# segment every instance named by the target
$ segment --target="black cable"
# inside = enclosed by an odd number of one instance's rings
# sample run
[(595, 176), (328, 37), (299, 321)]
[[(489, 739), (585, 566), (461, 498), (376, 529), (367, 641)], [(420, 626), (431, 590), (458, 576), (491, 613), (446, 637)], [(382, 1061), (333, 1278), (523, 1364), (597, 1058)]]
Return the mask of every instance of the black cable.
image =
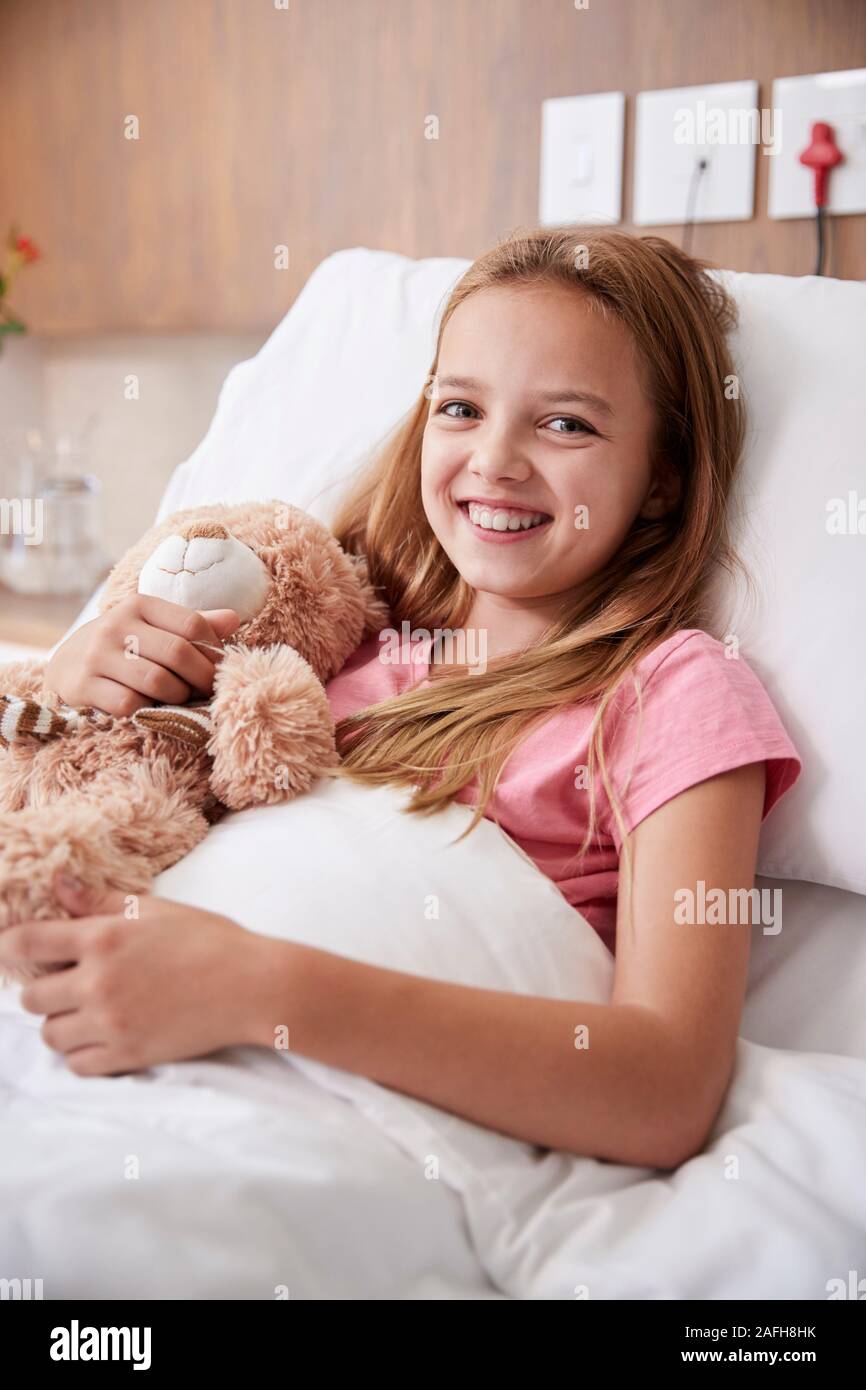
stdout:
[(833, 276), (833, 268), (835, 264), (835, 251), (836, 223), (834, 218), (825, 211), (824, 221), (825, 229), (825, 268), (822, 273)]
[(823, 275), (824, 249), (825, 240), (824, 237), (824, 223), (823, 208), (819, 206), (816, 211), (817, 243), (817, 250), (816, 267), (814, 273), (817, 277)]
[(686, 212), (683, 227), (683, 240), (682, 249), (689, 255), (691, 248), (691, 235), (694, 224), (694, 211), (699, 181), (707, 167), (709, 162), (706, 158), (701, 158), (693, 170), (687, 197)]

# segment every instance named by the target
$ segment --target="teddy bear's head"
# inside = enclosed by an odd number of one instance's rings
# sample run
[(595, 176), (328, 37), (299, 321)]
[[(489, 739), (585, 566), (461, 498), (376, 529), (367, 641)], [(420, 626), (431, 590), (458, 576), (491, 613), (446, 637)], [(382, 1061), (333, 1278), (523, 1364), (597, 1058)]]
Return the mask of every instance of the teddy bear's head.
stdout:
[(346, 555), (325, 526), (301, 510), (276, 499), (260, 503), (216, 504), (176, 512), (150, 529), (119, 561), (109, 575), (99, 605), (103, 613), (134, 592), (155, 596), (198, 610), (230, 608), (237, 612), (241, 623), (231, 640), (254, 648), (280, 643), (293, 647), (309, 662), (321, 682), (330, 679), (365, 638), (373, 635), (388, 623), (387, 607), (370, 586), (364, 561)]

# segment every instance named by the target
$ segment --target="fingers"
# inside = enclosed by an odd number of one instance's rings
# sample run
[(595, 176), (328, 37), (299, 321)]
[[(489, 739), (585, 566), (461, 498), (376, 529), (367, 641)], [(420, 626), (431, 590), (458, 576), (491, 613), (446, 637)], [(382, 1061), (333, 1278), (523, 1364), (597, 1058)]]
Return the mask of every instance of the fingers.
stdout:
[[(183, 637), (146, 624), (141, 630), (141, 655), (160, 665), (173, 674), (174, 678), (184, 682), (189, 690), (211, 693), (216, 665), (223, 655), (222, 639), (216, 638), (199, 647)], [(161, 696), (166, 702), (180, 703), (183, 697), (170, 700)]]
[(236, 630), (240, 624), (237, 611), (229, 609), (220, 609), (216, 610), (201, 610), (202, 616), (209, 621), (219, 637), (224, 639)]
[(128, 717), (152, 703), (184, 704), (193, 694), (204, 698), (212, 694), (216, 663), (221, 657), (223, 638), (218, 634), (237, 625), (237, 615), (231, 610), (216, 610), (215, 625), (197, 611), (155, 597), (132, 595), (105, 614), (99, 631), (94, 633), (89, 653), (85, 702), (117, 717)]
[(125, 684), (100, 676), (92, 676), (89, 680), (85, 697), (82, 702), (117, 718), (128, 718), (139, 709), (153, 705), (153, 701), (137, 693)]
[(48, 1014), (41, 1030), (42, 1037), (47, 1046), (60, 1053), (67, 1054), (83, 1047), (99, 1045), (101, 1041), (97, 1035), (99, 1030), (90, 1013), (74, 1009), (66, 1012), (58, 1013), (40, 1008), (33, 1011)]
[(157, 597), (137, 595), (136, 611), (148, 624), (174, 634), (189, 642), (202, 642), (221, 646), (222, 638), (238, 625), (237, 614), (232, 610), (209, 610), (218, 617), (215, 625), (203, 613)]
[[(106, 656), (104, 675), (125, 683), (140, 694), (163, 703), (184, 703), (193, 692), (206, 696), (212, 693), (216, 664), (221, 658), (223, 639), (220, 633), (237, 627), (237, 615), (231, 610), (215, 610), (216, 624), (212, 623), (200, 612), (148, 596), (142, 599), (124, 634), (123, 650)], [(118, 666), (118, 658), (125, 664)]]
[[(186, 645), (186, 653), (172, 649), (172, 643), (182, 641), (143, 623), (132, 635), (136, 645), (123, 651), (106, 652), (101, 661), (101, 676), (116, 681), (143, 696), (145, 705), (159, 700), (164, 705), (182, 705), (188, 700), (193, 688), (206, 689), (209, 681), (213, 684), (213, 665), (196, 651), (195, 646)], [(176, 667), (183, 667), (190, 678), (185, 680), (175, 674)], [(194, 670), (196, 679), (191, 678)]]
[(212, 694), (216, 667), (222, 656), (223, 642), (240, 625), (237, 612), (224, 608), (203, 613), (156, 597), (133, 594), (126, 597), (70, 637), (55, 655), (51, 684), (68, 704), (94, 707), (116, 717), (128, 717), (153, 703), (184, 704), (193, 695), (206, 698)]
[(130, 1066), (120, 1067), (116, 1061), (110, 1066), (112, 1051), (105, 1043), (73, 1049), (66, 1057), (66, 1065), (74, 1074), (85, 1077), (114, 1076), (123, 1076), (129, 1074), (135, 1069)]
[(105, 915), (78, 918), (36, 920), (11, 927), (0, 933), (0, 960), (10, 964), (24, 962), (40, 964), (77, 963), (88, 946), (88, 939), (94, 931), (116, 921), (116, 915)]
[[(22, 989), (19, 1002), (26, 1011), (46, 1015), (66, 1015), (71, 1010), (79, 1008), (83, 1001), (82, 973), (79, 967), (75, 966), (28, 982)], [(81, 1042), (93, 1040), (83, 1038)]]
[[(102, 916), (123, 915), (131, 896), (119, 889), (106, 886), (93, 887), (61, 869), (52, 876), (52, 888), (56, 901), (74, 917), (79, 918)], [(150, 895), (131, 895), (147, 905), (151, 901)]]

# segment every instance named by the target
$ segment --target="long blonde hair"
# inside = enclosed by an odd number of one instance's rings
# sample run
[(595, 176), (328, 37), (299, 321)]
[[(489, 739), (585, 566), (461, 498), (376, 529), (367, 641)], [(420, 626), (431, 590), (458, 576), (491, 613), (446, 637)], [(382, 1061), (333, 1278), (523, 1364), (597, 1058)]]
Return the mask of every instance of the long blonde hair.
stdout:
[[(618, 824), (630, 877), (631, 859), (624, 822), (604, 761), (604, 720), (611, 701), (631, 674), (641, 712), (636, 663), (680, 628), (706, 626), (705, 591), (715, 566), (743, 569), (730, 543), (727, 503), (745, 437), (745, 415), (725, 335), (736, 323), (736, 306), (719, 282), (707, 276), (708, 263), (693, 259), (666, 240), (595, 226), (518, 229), (474, 262), (453, 289), (443, 310), (428, 384), (436, 376), (444, 330), (457, 307), (478, 291), (500, 286), (550, 284), (578, 290), (604, 314), (611, 313), (629, 329), (644, 365), (656, 417), (650, 462), (668, 460), (680, 481), (680, 501), (661, 519), (637, 519), (620, 548), (532, 649), (490, 662), (485, 672), (430, 667), (430, 683), (341, 719), (336, 730), (344, 775), (373, 785), (391, 782), (415, 787), (408, 809), (425, 814), (441, 809), (477, 776), (477, 807), (466, 834), (485, 813), (508, 755), (534, 725), (565, 705), (597, 700), (588, 750), (589, 817), (576, 860), (583, 858), (596, 831), (595, 776), (598, 769)], [(370, 576), (388, 605), (393, 622), (426, 629), (459, 628), (469, 614), (473, 594), (438, 542), (425, 516), (421, 491), (421, 447), (430, 399), (426, 383), (414, 404), (347, 497), (334, 522), (334, 533), (347, 552), (366, 556)]]

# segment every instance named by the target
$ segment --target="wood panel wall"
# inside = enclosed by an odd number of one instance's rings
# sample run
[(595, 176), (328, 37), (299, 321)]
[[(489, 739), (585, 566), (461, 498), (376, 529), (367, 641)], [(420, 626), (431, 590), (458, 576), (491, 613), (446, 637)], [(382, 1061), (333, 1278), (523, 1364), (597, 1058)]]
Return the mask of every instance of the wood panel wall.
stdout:
[[(761, 104), (770, 105), (772, 77), (866, 65), (865, 0), (592, 0), (580, 11), (571, 0), (39, 0), (0, 0), (4, 68), (0, 94), (0, 231), (13, 218), (45, 247), (47, 259), (20, 279), (13, 303), (35, 331), (53, 335), (121, 330), (268, 329), (280, 318), (318, 261), (335, 249), (363, 244), (413, 255), (476, 255), (513, 227), (537, 222), (541, 100), (548, 97), (622, 88), (628, 94), (624, 212), (630, 217), (634, 97), (639, 90), (743, 78), (759, 79)], [(765, 216), (769, 159), (757, 159), (756, 217), (750, 222), (696, 226), (692, 251), (730, 268), (806, 275), (814, 263), (814, 228), (810, 221), (772, 222)], [(866, 279), (866, 215), (834, 220), (828, 274)], [(128, 115), (138, 117), (140, 139), (123, 138)], [(275, 268), (274, 246), (288, 247), (288, 268)], [(439, 139), (424, 137), (428, 116), (438, 117)]]

